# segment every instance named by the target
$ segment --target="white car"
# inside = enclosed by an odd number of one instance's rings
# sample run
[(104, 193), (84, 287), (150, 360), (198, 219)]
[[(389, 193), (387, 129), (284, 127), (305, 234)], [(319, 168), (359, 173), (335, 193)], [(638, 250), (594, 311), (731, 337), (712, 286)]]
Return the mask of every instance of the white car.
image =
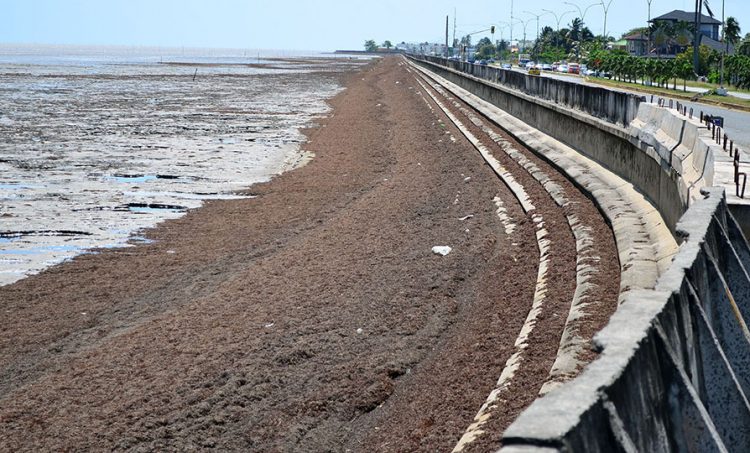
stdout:
[(527, 63), (525, 67), (527, 68), (525, 69), (530, 69), (535, 67), (535, 62), (530, 61), (530, 62)]
[(560, 65), (559, 67), (558, 65), (557, 71), (561, 73), (568, 73), (569, 68), (568, 67), (567, 65)]

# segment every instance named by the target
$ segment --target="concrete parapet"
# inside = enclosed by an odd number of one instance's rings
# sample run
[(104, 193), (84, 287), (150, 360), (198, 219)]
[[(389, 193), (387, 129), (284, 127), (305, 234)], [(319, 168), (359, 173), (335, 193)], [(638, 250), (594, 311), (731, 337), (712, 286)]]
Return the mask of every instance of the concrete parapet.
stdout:
[(598, 87), (572, 83), (556, 79), (544, 77), (530, 77), (522, 73), (490, 66), (477, 65), (466, 62), (447, 60), (441, 57), (421, 56), (420, 59), (447, 67), (454, 70), (509, 87), (529, 95), (580, 110), (588, 114), (615, 124), (627, 125), (635, 116), (643, 97), (624, 92), (611, 90), (605, 87)]
[(745, 317), (750, 311), (750, 280), (740, 257), (750, 257), (750, 249), (733, 218), (728, 214), (723, 189), (712, 188), (703, 192), (705, 197), (692, 205), (676, 228), (684, 243), (669, 269), (659, 280), (655, 290), (633, 291), (594, 340), (602, 354), (580, 376), (533, 403), (508, 429), (503, 436), (503, 453), (526, 450), (518, 448), (545, 448), (557, 451), (733, 451), (750, 445), (750, 405), (746, 396), (750, 386), (746, 371), (750, 365), (750, 344)]

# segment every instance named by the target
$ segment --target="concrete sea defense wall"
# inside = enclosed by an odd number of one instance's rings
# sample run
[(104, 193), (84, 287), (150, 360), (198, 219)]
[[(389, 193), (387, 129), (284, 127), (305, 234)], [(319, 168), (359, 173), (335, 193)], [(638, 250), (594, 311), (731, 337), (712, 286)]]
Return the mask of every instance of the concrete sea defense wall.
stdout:
[(654, 203), (681, 246), (670, 266), (659, 277), (655, 288), (629, 292), (606, 328), (594, 338), (601, 355), (576, 378), (534, 402), (508, 429), (503, 436), (503, 452), (558, 451), (735, 451), (750, 447), (750, 375), (750, 333), (746, 321), (750, 315), (750, 249), (741, 229), (728, 210), (723, 188), (714, 187), (713, 162), (718, 154), (710, 134), (699, 123), (625, 93), (593, 94), (573, 83), (529, 76), (504, 70), (437, 60), (418, 64), (592, 158), (631, 183)]
[(594, 340), (602, 354), (579, 377), (534, 403), (508, 428), (503, 437), (504, 453), (535, 451), (735, 451), (750, 444), (750, 405), (746, 396), (750, 386), (750, 344), (746, 322), (749, 279), (743, 261), (750, 257), (750, 250), (738, 226), (727, 212), (723, 189), (705, 189), (705, 198), (694, 203), (676, 227), (684, 241), (672, 265), (659, 281), (656, 290), (632, 292)]
[(630, 182), (650, 199), (672, 231), (689, 204), (689, 198), (697, 195), (699, 184), (695, 184), (693, 172), (683, 176), (683, 170), (671, 152), (657, 152), (652, 145), (661, 140), (661, 136), (648, 136), (654, 131), (646, 130), (639, 134), (633, 130), (645, 124), (655, 124), (655, 111), (660, 111), (660, 123), (667, 117), (671, 117), (675, 127), (668, 129), (678, 135), (674, 144), (682, 142), (680, 135), (685, 122), (691, 123), (694, 135), (685, 137), (700, 141), (700, 147), (694, 142), (684, 144), (683, 148), (703, 150), (699, 154), (705, 156), (710, 140), (710, 133), (701, 129), (699, 121), (680, 118), (675, 113), (645, 102), (645, 98), (636, 95), (549, 78), (529, 76), (520, 72), (447, 60), (434, 57), (425, 57), (415, 62), (502, 109), (513, 116), (584, 154)]

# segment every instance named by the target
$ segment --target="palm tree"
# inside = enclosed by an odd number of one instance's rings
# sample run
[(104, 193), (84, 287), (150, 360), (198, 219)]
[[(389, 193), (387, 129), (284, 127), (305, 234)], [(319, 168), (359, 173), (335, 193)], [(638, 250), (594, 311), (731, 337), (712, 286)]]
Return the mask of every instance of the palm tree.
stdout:
[(750, 33), (747, 33), (736, 50), (735, 54), (745, 55), (746, 56), (750, 56)]
[(708, 0), (695, 0), (695, 15), (694, 32), (693, 55), (693, 63), (696, 74), (698, 73), (700, 60), (699, 59), (699, 50), (701, 38), (700, 39), (701, 34), (700, 30), (701, 26), (701, 22), (702, 8), (705, 7), (710, 17), (713, 17), (714, 15), (709, 6)]
[(685, 48), (690, 44), (692, 32), (692, 26), (687, 22), (683, 21), (679, 21), (674, 25), (673, 32), (673, 36), (674, 40), (680, 47)]
[(583, 26), (583, 21), (579, 18), (575, 18), (568, 27), (570, 27), (568, 33), (570, 40), (575, 41), (580, 41), (581, 37), (581, 33)]
[(649, 35), (651, 36), (651, 40), (656, 46), (657, 57), (660, 58), (663, 49), (670, 41), (674, 32), (673, 28), (669, 22), (663, 21), (651, 23), (649, 30)]
[(724, 32), (726, 43), (726, 52), (729, 53), (729, 44), (735, 45), (740, 40), (741, 36), (741, 31), (738, 21), (733, 17), (731, 16), (727, 18), (726, 23), (724, 28)]
[(567, 33), (568, 39), (573, 47), (575, 47), (576, 53), (576, 60), (579, 60), (580, 56), (580, 50), (581, 34), (583, 26), (583, 22), (580, 18), (576, 18), (570, 23), (570, 28)]

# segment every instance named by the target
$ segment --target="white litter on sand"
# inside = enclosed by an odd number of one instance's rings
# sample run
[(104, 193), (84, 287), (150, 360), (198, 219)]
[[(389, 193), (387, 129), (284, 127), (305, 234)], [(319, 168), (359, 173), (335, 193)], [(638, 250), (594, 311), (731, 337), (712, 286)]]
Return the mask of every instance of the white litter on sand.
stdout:
[(436, 246), (432, 247), (432, 252), (439, 255), (444, 256), (448, 255), (452, 250), (453, 249), (449, 246)]

